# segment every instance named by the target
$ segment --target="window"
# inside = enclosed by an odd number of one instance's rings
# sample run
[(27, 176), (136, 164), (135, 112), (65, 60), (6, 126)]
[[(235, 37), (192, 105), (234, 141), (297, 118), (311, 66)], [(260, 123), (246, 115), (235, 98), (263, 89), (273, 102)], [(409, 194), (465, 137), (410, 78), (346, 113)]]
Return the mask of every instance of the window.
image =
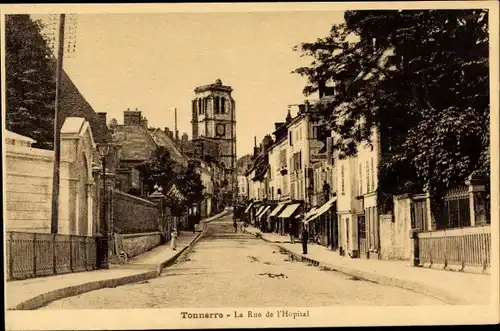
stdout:
[(359, 191), (359, 195), (362, 195), (363, 194), (363, 190), (362, 175), (362, 164), (359, 164)]
[(366, 173), (367, 190), (367, 193), (370, 192), (370, 176), (369, 167), (369, 163), (370, 162), (366, 161), (366, 169), (365, 167)]
[(344, 194), (345, 194), (345, 186), (344, 179), (345, 181), (344, 174), (344, 165), (341, 165), (341, 193)]
[(371, 161), (371, 174), (372, 186), (372, 190), (375, 190), (374, 171), (374, 160), (372, 156)]
[(200, 99), (202, 98), (198, 99), (198, 113), (201, 114), (202, 114), (202, 99)]
[(292, 146), (293, 146), (292, 131), (290, 131), (289, 134), (289, 145)]
[(223, 97), (222, 96), (220, 100), (221, 104), (220, 107), (220, 111), (222, 114), (226, 113), (226, 109), (225, 105), (226, 99)]
[(220, 99), (217, 95), (214, 100), (214, 113), (219, 113), (219, 109)]

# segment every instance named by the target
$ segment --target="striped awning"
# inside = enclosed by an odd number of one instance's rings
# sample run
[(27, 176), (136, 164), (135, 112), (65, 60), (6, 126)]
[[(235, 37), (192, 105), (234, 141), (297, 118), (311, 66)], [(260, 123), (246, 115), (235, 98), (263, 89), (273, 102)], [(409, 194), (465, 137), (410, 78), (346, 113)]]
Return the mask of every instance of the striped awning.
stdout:
[(310, 217), (318, 211), (319, 207), (312, 207), (306, 214), (304, 217), (304, 219), (308, 219), (306, 218)]
[(272, 217), (275, 216), (284, 208), (286, 204), (284, 203), (279, 203), (272, 211), (270, 215), (268, 216)]
[(263, 204), (258, 210), (255, 215), (258, 216), (262, 211), (265, 207)]
[(253, 202), (249, 204), (245, 210), (244, 213), (248, 213), (253, 204)]
[(283, 218), (287, 218), (289, 217), (299, 208), (300, 204), (296, 203), (298, 204), (291, 204), (286, 207), (278, 216), (279, 217)]
[(256, 216), (259, 218), (260, 218), (265, 215), (268, 210), (269, 210), (271, 206), (266, 206), (262, 211), (261, 213)]
[(327, 202), (319, 208), (318, 208), (314, 214), (310, 214), (312, 215), (308, 217), (310, 218), (304, 218), (304, 221), (302, 222), (308, 223), (316, 219), (328, 211), (333, 205), (336, 201), (336, 197), (333, 197)]

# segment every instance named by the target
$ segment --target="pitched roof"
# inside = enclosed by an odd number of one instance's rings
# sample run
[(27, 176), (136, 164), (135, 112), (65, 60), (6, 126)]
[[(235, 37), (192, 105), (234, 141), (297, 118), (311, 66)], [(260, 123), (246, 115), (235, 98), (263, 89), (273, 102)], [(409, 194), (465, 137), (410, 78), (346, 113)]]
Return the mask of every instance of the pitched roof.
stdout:
[(145, 127), (138, 125), (119, 125), (115, 127), (113, 137), (113, 142), (121, 145), (120, 152), (120, 160), (127, 160), (142, 161), (148, 159), (155, 150), (156, 150), (157, 146), (155, 142)]
[(111, 139), (109, 131), (105, 123), (101, 122), (96, 112), (93, 108), (87, 101), (67, 73), (63, 70), (61, 77), (61, 92), (60, 96), (59, 123), (59, 131), (64, 123), (64, 119), (68, 117), (84, 117), (89, 123), (91, 127), (93, 136), (96, 142), (107, 141)]
[(149, 131), (149, 133), (156, 144), (159, 146), (165, 147), (170, 153), (172, 159), (181, 164), (187, 164), (188, 158), (184, 155), (182, 153), (178, 147), (163, 130), (157, 129), (153, 131)]

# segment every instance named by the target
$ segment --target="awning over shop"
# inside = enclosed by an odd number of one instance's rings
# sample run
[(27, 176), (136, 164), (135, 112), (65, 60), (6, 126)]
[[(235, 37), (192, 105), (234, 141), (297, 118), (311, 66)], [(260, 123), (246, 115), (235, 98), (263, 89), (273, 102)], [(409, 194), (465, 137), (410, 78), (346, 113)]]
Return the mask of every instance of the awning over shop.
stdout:
[(266, 206), (262, 211), (261, 213), (256, 216), (259, 218), (260, 218), (265, 215), (267, 211), (272, 207), (270, 206)]
[(304, 217), (304, 219), (306, 219), (310, 217), (317, 212), (320, 207), (312, 207), (306, 214)]
[(300, 204), (296, 203), (298, 204), (291, 204), (286, 207), (278, 216), (279, 217), (283, 218), (287, 218), (289, 217), (299, 208)]
[(249, 212), (251, 207), (252, 207), (253, 203), (250, 203), (245, 210), (244, 214), (245, 213), (248, 213)]
[(333, 197), (327, 202), (319, 208), (312, 214), (308, 217), (310, 218), (304, 218), (304, 222), (308, 223), (316, 219), (328, 211), (333, 205), (336, 201), (336, 197)]
[(262, 211), (265, 207), (263, 204), (258, 210), (255, 215), (258, 216)]
[(284, 203), (279, 203), (272, 211), (270, 215), (268, 216), (272, 217), (275, 216), (283, 209), (286, 204)]

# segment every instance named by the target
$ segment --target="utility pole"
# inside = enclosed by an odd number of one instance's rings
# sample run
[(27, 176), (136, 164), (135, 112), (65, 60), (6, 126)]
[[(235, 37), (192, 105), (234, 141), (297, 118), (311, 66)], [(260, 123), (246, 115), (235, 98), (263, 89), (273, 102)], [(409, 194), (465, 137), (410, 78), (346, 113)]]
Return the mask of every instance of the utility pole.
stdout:
[(178, 144), (179, 137), (178, 136), (177, 121), (177, 110), (178, 109), (174, 108), (175, 124), (175, 139)]
[(237, 189), (235, 189), (235, 185), (237, 180), (235, 165), (236, 151), (236, 137), (235, 130), (236, 126), (235, 115), (235, 104), (236, 103), (232, 102), (231, 117), (232, 121), (231, 122), (231, 132), (232, 140), (231, 138), (232, 148), (232, 155), (231, 159), (232, 165), (232, 191), (233, 207), (234, 207), (237, 195)]
[(63, 67), (64, 45), (65, 18), (65, 14), (60, 14), (59, 31), (59, 38), (57, 62), (56, 73), (56, 94), (55, 98), (54, 121), (54, 156), (53, 173), (52, 196), (51, 225), (51, 234), (58, 234), (59, 208), (60, 161), (60, 139), (59, 122), (60, 92), (61, 78)]

